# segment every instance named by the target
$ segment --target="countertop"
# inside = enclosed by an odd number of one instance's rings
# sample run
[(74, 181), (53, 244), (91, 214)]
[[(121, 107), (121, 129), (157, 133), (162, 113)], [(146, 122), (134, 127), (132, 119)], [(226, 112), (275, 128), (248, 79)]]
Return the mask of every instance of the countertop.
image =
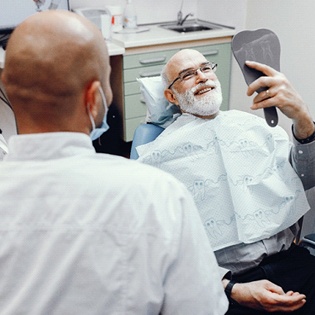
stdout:
[(199, 40), (211, 38), (227, 37), (235, 35), (235, 29), (227, 27), (221, 26), (221, 28), (217, 29), (202, 31), (186, 33), (180, 33), (170, 30), (165, 29), (157, 25), (153, 24), (151, 25), (144, 25), (139, 27), (139, 30), (148, 28), (149, 30), (141, 32), (133, 33), (114, 33), (112, 36), (112, 41), (118, 45), (123, 47), (127, 49), (136, 47), (145, 46), (155, 45), (160, 44), (177, 43), (185, 41)]

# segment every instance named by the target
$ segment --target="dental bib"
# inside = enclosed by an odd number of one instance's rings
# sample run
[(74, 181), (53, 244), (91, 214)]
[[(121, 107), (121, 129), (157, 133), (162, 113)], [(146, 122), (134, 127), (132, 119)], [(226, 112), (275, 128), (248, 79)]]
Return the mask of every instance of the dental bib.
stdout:
[(172, 174), (185, 184), (193, 196), (212, 246), (216, 250), (241, 243), (250, 243), (267, 238), (293, 225), (310, 209), (304, 192), (303, 185), (288, 161), (290, 147), (288, 137), (284, 130), (277, 126), (273, 128), (267, 126), (264, 120), (254, 115), (238, 111), (232, 110), (227, 112), (221, 112), (215, 119), (209, 120), (198, 118), (189, 114), (183, 114), (173, 123), (153, 142), (137, 147), (141, 162), (152, 165)]

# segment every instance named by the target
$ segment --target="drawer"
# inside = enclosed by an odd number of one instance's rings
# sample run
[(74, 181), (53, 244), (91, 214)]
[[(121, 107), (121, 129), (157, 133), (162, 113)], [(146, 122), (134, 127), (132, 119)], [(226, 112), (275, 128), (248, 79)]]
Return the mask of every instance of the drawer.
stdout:
[(168, 50), (155, 52), (151, 52), (147, 53), (130, 55), (124, 56), (123, 61), (123, 67), (124, 69), (128, 69), (140, 67), (144, 67), (156, 65), (161, 64), (165, 64), (169, 59), (178, 49), (171, 49), (173, 50)]
[(124, 84), (124, 94), (127, 95), (139, 94), (140, 92), (140, 84), (136, 81), (132, 81), (134, 82), (128, 82)]
[(146, 77), (159, 76), (164, 65), (157, 65), (155, 66), (154, 66), (138, 68), (124, 70), (124, 82), (131, 82), (136, 80), (136, 78)]
[(137, 94), (133, 95), (125, 96), (125, 111), (124, 118), (126, 119), (143, 116), (146, 116), (147, 108), (145, 103), (141, 101), (141, 94)]

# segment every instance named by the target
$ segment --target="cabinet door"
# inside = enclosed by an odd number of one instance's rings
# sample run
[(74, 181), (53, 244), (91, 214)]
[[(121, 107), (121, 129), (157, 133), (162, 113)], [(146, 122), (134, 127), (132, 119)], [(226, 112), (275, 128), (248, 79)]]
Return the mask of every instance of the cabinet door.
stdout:
[(151, 66), (165, 64), (172, 55), (177, 51), (179, 50), (175, 49), (171, 49), (173, 50), (168, 50), (152, 52), (137, 54), (124, 56), (124, 61), (123, 65), (124, 69), (138, 68)]

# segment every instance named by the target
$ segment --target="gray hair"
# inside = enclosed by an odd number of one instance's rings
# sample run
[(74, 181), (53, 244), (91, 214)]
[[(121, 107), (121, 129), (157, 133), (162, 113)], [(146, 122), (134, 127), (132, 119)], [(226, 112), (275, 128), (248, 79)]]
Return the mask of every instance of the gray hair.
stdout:
[(162, 68), (161, 75), (162, 83), (165, 90), (167, 89), (170, 83), (169, 78), (168, 80), (167, 69), (167, 64)]

